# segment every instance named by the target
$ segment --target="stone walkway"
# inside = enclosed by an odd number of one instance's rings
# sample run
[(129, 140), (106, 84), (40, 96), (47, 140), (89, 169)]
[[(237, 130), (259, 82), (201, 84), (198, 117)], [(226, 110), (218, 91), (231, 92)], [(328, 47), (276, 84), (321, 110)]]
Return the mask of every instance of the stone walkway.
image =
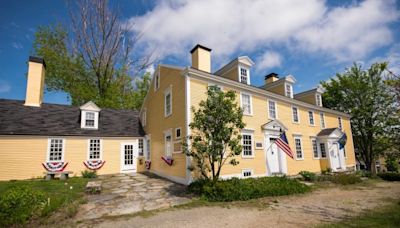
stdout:
[(80, 207), (76, 217), (76, 221), (99, 218), (103, 216), (112, 216), (129, 214), (146, 210), (162, 209), (189, 202), (190, 198), (186, 193), (186, 188), (185, 186), (174, 183), (151, 174), (143, 174), (136, 173), (132, 174), (120, 174), (99, 176), (99, 178), (102, 182), (102, 193), (98, 195), (88, 195), (88, 202)]

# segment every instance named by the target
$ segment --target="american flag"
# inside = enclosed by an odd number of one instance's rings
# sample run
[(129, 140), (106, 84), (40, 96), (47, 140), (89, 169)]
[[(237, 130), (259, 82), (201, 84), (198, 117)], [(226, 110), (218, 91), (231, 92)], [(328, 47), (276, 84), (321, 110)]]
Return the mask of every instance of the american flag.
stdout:
[(275, 142), (277, 146), (281, 149), (289, 156), (293, 159), (293, 153), (290, 148), (288, 142), (285, 132), (283, 132), (280, 136)]

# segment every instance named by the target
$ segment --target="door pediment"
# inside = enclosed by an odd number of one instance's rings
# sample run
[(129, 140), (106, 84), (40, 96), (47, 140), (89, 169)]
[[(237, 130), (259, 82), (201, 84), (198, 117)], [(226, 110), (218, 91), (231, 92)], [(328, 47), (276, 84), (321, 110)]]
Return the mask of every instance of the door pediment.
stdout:
[(287, 127), (283, 125), (283, 123), (278, 120), (272, 120), (261, 126), (261, 127), (263, 131), (278, 131), (280, 132), (287, 131)]

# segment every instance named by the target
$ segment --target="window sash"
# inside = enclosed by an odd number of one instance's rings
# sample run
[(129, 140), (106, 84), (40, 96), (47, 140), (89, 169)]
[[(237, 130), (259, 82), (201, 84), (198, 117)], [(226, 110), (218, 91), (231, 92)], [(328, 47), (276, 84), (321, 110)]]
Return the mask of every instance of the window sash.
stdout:
[(242, 139), (243, 155), (244, 157), (248, 156), (253, 156), (253, 144), (252, 146), (253, 139), (252, 134), (242, 134)]
[(250, 115), (251, 113), (251, 96), (247, 94), (242, 94), (242, 105), (243, 113), (246, 114)]
[(150, 146), (151, 142), (150, 139), (147, 139), (146, 142), (146, 159), (149, 160), (150, 160), (150, 155), (151, 147), (150, 149), (151, 144)]
[(100, 139), (90, 139), (89, 142), (89, 160), (97, 160), (101, 159), (101, 144)]
[(268, 103), (269, 113), (269, 117), (273, 119), (276, 119), (276, 103), (273, 101), (269, 101)]
[(143, 139), (138, 139), (138, 152), (139, 156), (143, 156), (144, 154), (144, 143)]
[(321, 128), (325, 128), (325, 124), (324, 115), (323, 113), (320, 113), (321, 124)]
[(171, 106), (172, 106), (171, 101), (171, 94), (169, 91), (165, 96), (165, 112), (166, 116), (170, 115), (172, 111)]
[(297, 107), (292, 107), (293, 118), (293, 122), (298, 123), (299, 122), (298, 109)]
[(311, 111), (308, 112), (309, 118), (309, 124), (311, 125), (315, 125), (313, 112)]
[(62, 139), (50, 139), (49, 152), (49, 161), (58, 162), (63, 160), (64, 140)]
[(240, 68), (240, 82), (247, 84), (248, 84), (248, 70), (244, 68)]
[(312, 139), (313, 156), (315, 158), (319, 158), (318, 147), (317, 148), (317, 143), (316, 139)]
[(321, 95), (317, 94), (316, 96), (316, 100), (317, 106), (321, 106)]
[(285, 87), (286, 91), (286, 96), (291, 98), (292, 96), (292, 86), (288, 84), (287, 83)]
[(168, 157), (172, 157), (172, 138), (170, 134), (168, 135), (166, 135), (165, 138), (165, 155)]
[(88, 127), (94, 127), (95, 125), (95, 113), (91, 112), (86, 112), (85, 115), (85, 126)]
[(299, 138), (295, 138), (295, 142), (296, 156), (297, 159), (302, 159), (303, 157), (302, 147), (301, 143), (301, 139)]
[(320, 143), (321, 158), (326, 158), (326, 150), (325, 143)]

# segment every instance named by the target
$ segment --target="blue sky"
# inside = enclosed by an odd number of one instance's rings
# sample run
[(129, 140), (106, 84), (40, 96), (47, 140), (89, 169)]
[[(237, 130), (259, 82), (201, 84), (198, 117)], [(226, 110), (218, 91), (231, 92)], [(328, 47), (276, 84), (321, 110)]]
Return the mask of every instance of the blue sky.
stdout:
[[(124, 1), (110, 1), (110, 4), (118, 4), (122, 14), (122, 20), (133, 25), (132, 34), (143, 32), (143, 36), (138, 44), (139, 49), (153, 54), (153, 58), (158, 62), (182, 66), (190, 65), (189, 51), (195, 44), (199, 43), (212, 49), (212, 68), (214, 72), (235, 57), (247, 54), (256, 64), (251, 71), (252, 84), (261, 86), (265, 74), (275, 72), (282, 76), (290, 74), (296, 77), (295, 93), (315, 87), (321, 80), (325, 80), (357, 62), (367, 67), (372, 63), (378, 61), (389, 61), (391, 70), (400, 74), (400, 1), (330, 1), (308, 0), (250, 1), (220, 0), (188, 1), (184, 0), (174, 1)], [(18, 0), (2, 2), (0, 10), (0, 98), (17, 99), (23, 100), (25, 96), (27, 64), (28, 57), (32, 52), (34, 33), (38, 26), (56, 23), (68, 24), (69, 20), (65, 1), (43, 0), (39, 2)], [(45, 103), (69, 103), (67, 95), (61, 92), (45, 93)]]

